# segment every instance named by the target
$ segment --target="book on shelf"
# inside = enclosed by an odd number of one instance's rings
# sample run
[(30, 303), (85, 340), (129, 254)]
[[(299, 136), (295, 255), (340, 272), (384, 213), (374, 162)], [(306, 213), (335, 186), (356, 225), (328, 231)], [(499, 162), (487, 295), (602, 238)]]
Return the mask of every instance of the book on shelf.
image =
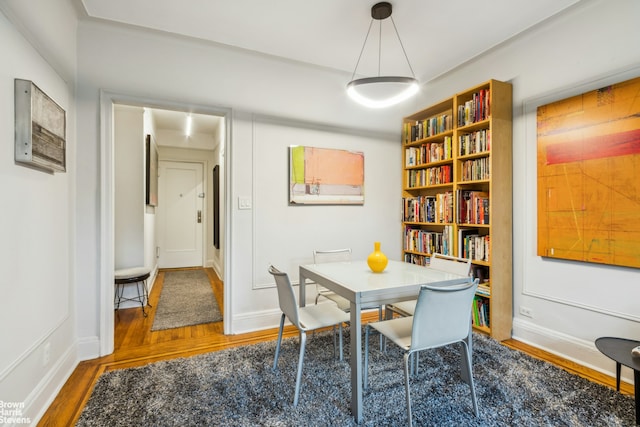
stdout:
[(405, 148), (405, 167), (411, 167), (439, 161), (447, 160), (452, 158), (452, 138), (449, 135), (440, 142), (433, 142), (422, 144), (421, 146), (409, 147)]
[(479, 295), (490, 297), (491, 296), (490, 287), (485, 285), (479, 285), (476, 292)]
[(458, 230), (458, 256), (464, 258), (468, 258), (472, 260), (489, 262), (490, 236), (488, 235), (481, 235), (477, 229), (472, 229), (464, 228)]
[(473, 301), (472, 310), (472, 317), (474, 326), (483, 327), (490, 327), (489, 302), (488, 300), (480, 296), (476, 295)]
[(405, 144), (417, 141), (452, 130), (453, 126), (453, 117), (450, 112), (428, 118), (413, 121), (404, 123), (403, 138)]
[(489, 157), (482, 157), (480, 158), (466, 160), (461, 163), (461, 181), (465, 181), (486, 180), (490, 179), (490, 164)]
[(491, 133), (490, 129), (483, 129), (475, 132), (465, 133), (458, 136), (458, 155), (463, 156), (479, 153), (488, 152), (490, 149), (490, 145)]
[(490, 91), (486, 89), (482, 89), (477, 92), (473, 93), (471, 98), (458, 106), (458, 119), (457, 123), (459, 127), (469, 125), (489, 118), (490, 114)]
[(489, 224), (489, 195), (487, 192), (472, 190), (457, 190), (456, 194), (457, 210), (456, 218), (458, 223), (465, 224)]
[(417, 252), (427, 254), (436, 253), (441, 253), (446, 255), (450, 255), (451, 246), (451, 226), (444, 226), (442, 232), (430, 231), (412, 227), (406, 225), (404, 235), (404, 251)]

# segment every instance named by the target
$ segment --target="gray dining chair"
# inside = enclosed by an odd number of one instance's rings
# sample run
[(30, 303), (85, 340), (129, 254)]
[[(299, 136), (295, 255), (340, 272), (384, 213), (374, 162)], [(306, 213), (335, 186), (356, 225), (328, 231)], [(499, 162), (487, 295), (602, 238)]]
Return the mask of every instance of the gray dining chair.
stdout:
[[(434, 269), (465, 276), (469, 276), (471, 269), (471, 260), (469, 259), (435, 253), (431, 255), (429, 267)], [(412, 316), (414, 313), (417, 300), (414, 299), (386, 305), (385, 308), (385, 318), (389, 319), (392, 318), (394, 313), (401, 316)]]
[[(313, 253), (314, 264), (333, 262), (350, 262), (352, 253), (351, 248), (343, 248), (345, 249), (321, 250), (314, 250)], [(316, 283), (317, 293), (315, 303), (317, 304), (320, 297), (326, 298), (332, 301), (342, 310), (346, 312), (350, 312), (350, 303), (347, 299), (324, 287)], [(375, 305), (373, 306), (363, 306), (362, 309), (378, 309), (378, 320), (382, 320), (382, 305)]]
[[(300, 346), (293, 405), (297, 407), (301, 385), (301, 379), (306, 343), (306, 332), (322, 328), (338, 326), (340, 346), (340, 360), (342, 360), (342, 323), (349, 321), (349, 315), (332, 304), (326, 304), (298, 307), (293, 288), (287, 274), (270, 265), (269, 273), (273, 275), (277, 288), (280, 308), (282, 312), (274, 360), (273, 369), (276, 370), (279, 356), (285, 320), (286, 317), (299, 330)], [(336, 343), (334, 334), (334, 355)]]
[(437, 348), (459, 343), (466, 372), (462, 372), (463, 379), (470, 387), (471, 396), (474, 414), (478, 417), (478, 409), (472, 372), (472, 351), (466, 340), (471, 338), (469, 316), (473, 300), (478, 284), (478, 278), (471, 282), (443, 287), (423, 285), (418, 296), (414, 316), (402, 317), (370, 323), (365, 328), (365, 354), (363, 380), (365, 390), (368, 385), (368, 372), (369, 334), (371, 329), (375, 329), (398, 346), (403, 350), (405, 387), (409, 427), (412, 423), (409, 365), (411, 356), (425, 350)]
[[(313, 258), (314, 264), (333, 262), (350, 262), (352, 259), (352, 250), (349, 248), (342, 248), (344, 249), (321, 250), (313, 250)], [(321, 296), (334, 302), (343, 311), (348, 312), (350, 308), (350, 304), (347, 299), (324, 287), (317, 283), (316, 284), (316, 290), (317, 292), (315, 302), (317, 305)]]

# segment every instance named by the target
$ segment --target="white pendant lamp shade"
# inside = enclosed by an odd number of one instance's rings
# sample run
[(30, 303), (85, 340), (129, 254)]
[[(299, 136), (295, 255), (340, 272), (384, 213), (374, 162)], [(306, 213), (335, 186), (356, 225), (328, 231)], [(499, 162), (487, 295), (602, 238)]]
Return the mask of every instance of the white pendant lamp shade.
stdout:
[[(412, 69), (398, 33), (395, 23), (391, 17), (392, 7), (387, 1), (372, 5), (371, 12), (372, 19), (351, 80), (347, 85), (347, 93), (354, 101), (371, 108), (385, 108), (399, 103), (418, 93), (419, 85)], [(390, 18), (401, 48), (413, 77), (393, 76), (380, 76), (382, 37), (382, 20)], [(378, 43), (378, 76), (354, 79), (356, 72), (366, 46), (367, 42), (374, 20), (380, 21), (380, 37)]]
[(390, 77), (375, 77), (352, 80), (347, 86), (347, 92), (350, 97), (357, 102), (365, 106), (372, 108), (385, 108), (399, 103), (411, 97), (417, 93), (419, 88), (416, 78), (388, 76)]

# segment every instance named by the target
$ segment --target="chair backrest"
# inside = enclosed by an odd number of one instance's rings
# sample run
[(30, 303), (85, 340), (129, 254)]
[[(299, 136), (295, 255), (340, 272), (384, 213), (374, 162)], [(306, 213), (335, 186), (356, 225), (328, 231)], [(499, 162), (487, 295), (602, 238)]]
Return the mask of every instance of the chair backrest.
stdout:
[(343, 248), (345, 249), (325, 250), (314, 250), (313, 252), (314, 264), (332, 262), (338, 262), (342, 261), (347, 262), (351, 261), (352, 252), (350, 248)]
[(279, 304), (281, 310), (296, 327), (300, 329), (300, 324), (299, 320), (298, 307), (293, 288), (286, 272), (282, 272), (273, 266), (269, 266), (269, 273), (272, 274), (276, 282), (278, 292)]
[(465, 276), (469, 276), (471, 269), (471, 261), (470, 259), (451, 256), (434, 253), (431, 257), (429, 267), (435, 269)]
[(411, 348), (415, 350), (438, 347), (457, 342), (468, 336), (471, 325), (470, 319), (472, 303), (478, 284), (478, 279), (474, 280), (462, 284), (443, 287), (424, 285), (421, 288), (414, 313)]

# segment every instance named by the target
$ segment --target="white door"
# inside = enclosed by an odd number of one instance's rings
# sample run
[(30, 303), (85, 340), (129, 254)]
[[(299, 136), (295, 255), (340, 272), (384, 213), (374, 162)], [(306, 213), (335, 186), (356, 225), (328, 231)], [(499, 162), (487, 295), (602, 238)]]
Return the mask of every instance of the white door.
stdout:
[(166, 161), (159, 161), (159, 167), (157, 221), (159, 254), (158, 264), (159, 268), (171, 268), (195, 266), (203, 266), (203, 226), (204, 222), (203, 203), (204, 198), (203, 185), (203, 172), (201, 164), (193, 163)]

